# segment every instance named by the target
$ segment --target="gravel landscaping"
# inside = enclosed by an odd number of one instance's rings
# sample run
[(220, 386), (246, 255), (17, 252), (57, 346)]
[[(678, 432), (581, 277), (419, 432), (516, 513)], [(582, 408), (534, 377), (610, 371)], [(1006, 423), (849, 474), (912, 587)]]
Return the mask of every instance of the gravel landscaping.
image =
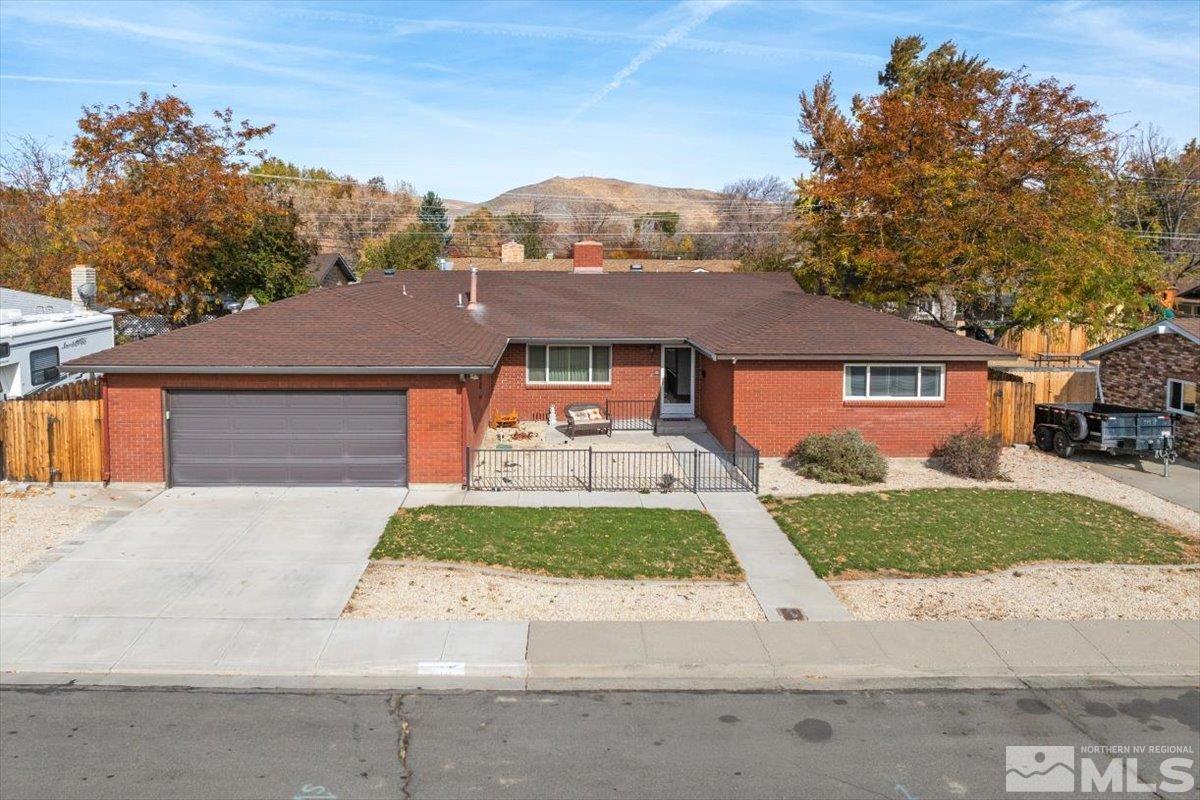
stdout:
[(1200, 567), (1042, 564), (975, 577), (943, 579), (872, 579), (829, 582), (835, 593), (859, 620), (954, 620), (1200, 619)]
[(4, 491), (0, 496), (0, 577), (7, 577), (20, 572), (23, 568), (79, 533), (89, 525), (105, 516), (106, 509), (66, 504), (53, 493), (69, 491), (64, 489), (54, 490), (35, 487), (21, 492)]
[(763, 621), (764, 617), (752, 593), (744, 583), (577, 580), (525, 575), (465, 566), (377, 561), (371, 562), (347, 606), (343, 616), (354, 618), (457, 620), (652, 621), (721, 620)]
[(1155, 496), (1143, 490), (1115, 481), (1080, 464), (1032, 449), (1007, 448), (1002, 454), (1002, 467), (1009, 481), (976, 481), (956, 477), (931, 466), (932, 460), (913, 458), (890, 458), (887, 480), (881, 484), (858, 486), (823, 483), (801, 477), (781, 465), (778, 458), (764, 458), (759, 480), (762, 493), (782, 497), (792, 497), (824, 494), (953, 487), (1011, 489), (1072, 493), (1113, 504), (1170, 525), (1194, 536), (1200, 536), (1200, 514)]

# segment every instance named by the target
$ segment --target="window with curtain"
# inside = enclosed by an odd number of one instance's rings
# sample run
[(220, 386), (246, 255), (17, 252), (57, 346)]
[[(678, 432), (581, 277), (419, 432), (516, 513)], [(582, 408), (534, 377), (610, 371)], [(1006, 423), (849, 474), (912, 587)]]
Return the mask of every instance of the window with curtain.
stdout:
[(609, 383), (611, 379), (611, 345), (527, 345), (527, 383)]
[(939, 400), (944, 399), (944, 365), (889, 364), (846, 364), (844, 370), (844, 399), (922, 399)]

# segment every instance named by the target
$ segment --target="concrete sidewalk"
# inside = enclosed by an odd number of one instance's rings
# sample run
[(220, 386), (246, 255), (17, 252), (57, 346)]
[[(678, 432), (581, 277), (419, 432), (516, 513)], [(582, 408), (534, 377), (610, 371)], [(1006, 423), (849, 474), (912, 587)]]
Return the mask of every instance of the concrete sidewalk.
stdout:
[(1193, 621), (992, 622), (620, 623), (529, 623), (356, 620), (280, 620), (84, 618), (7, 615), (0, 619), (0, 682), (7, 684), (75, 683), (80, 684), (279, 688), (640, 689), (818, 689), (935, 687), (981, 687), (1192, 684), (1200, 681), (1200, 627)]

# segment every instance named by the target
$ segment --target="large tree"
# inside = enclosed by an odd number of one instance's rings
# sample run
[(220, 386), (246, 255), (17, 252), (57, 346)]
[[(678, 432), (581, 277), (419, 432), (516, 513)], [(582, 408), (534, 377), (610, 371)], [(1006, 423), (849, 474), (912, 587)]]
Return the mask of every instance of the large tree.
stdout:
[(1160, 259), (1164, 283), (1171, 284), (1200, 279), (1200, 143), (1195, 138), (1179, 149), (1152, 127), (1144, 131), (1131, 135), (1117, 165), (1116, 177), (1122, 188), (1124, 223), (1144, 240)]
[(377, 270), (429, 270), (437, 268), (437, 260), (441, 250), (440, 234), (417, 224), (412, 224), (405, 231), (370, 241), (364, 246), (358, 265), (359, 274)]
[(417, 205), (412, 187), (403, 183), (389, 189), (383, 177), (373, 177), (364, 183), (322, 167), (301, 167), (277, 158), (268, 158), (250, 170), (259, 183), (268, 185), (289, 198), (301, 220), (305, 235), (316, 240), (321, 250), (341, 252), (353, 265), (366, 243), (403, 230), (416, 220)]
[(810, 288), (869, 302), (939, 300), (942, 325), (954, 326), (955, 308), (976, 333), (1065, 320), (1098, 328), (1120, 317), (1135, 317), (1145, 309), (1154, 265), (1136, 239), (1117, 223), (1113, 186), (1104, 166), (1111, 160), (1113, 140), (1095, 104), (1076, 95), (1072, 86), (993, 68), (980, 58), (964, 55), (949, 41), (927, 54), (920, 36), (896, 39), (876, 96), (855, 96), (848, 114), (839, 107), (829, 75), (800, 96), (800, 126), (807, 139), (796, 143), (796, 152), (812, 164), (812, 175), (799, 181), (798, 235), (807, 252), (797, 276)]
[(221, 294), (240, 301), (251, 295), (261, 304), (303, 293), (314, 286), (308, 263), (317, 250), (315, 242), (301, 234), (301, 220), (289, 200), (283, 199), (273, 209), (267, 206), (248, 229), (231, 236), (213, 253), (214, 284)]
[(532, 201), (522, 210), (510, 212), (503, 216), (502, 221), (507, 237), (524, 245), (525, 259), (540, 259), (547, 253), (547, 245), (554, 233), (556, 226), (547, 216), (545, 205), (540, 201)]
[(0, 154), (0, 285), (21, 290), (64, 296), (70, 291), (69, 267), (79, 259), (68, 206), (70, 192), (77, 186), (77, 175), (66, 158), (38, 140), (27, 136), (8, 140)]
[(718, 222), (722, 235), (721, 248), (725, 255), (739, 259), (743, 271), (764, 271), (787, 270), (794, 267), (796, 261), (795, 246), (788, 236), (788, 224), (794, 211), (795, 196), (793, 188), (776, 176), (769, 175), (757, 178), (745, 178), (726, 185), (716, 206)]
[(451, 240), (449, 219), (444, 203), (440, 197), (433, 191), (428, 191), (422, 198), (417, 214), (419, 226), (424, 230), (438, 235), (439, 247), (439, 252), (444, 252), (449, 245)]
[(215, 124), (197, 122), (189, 105), (173, 95), (155, 99), (143, 92), (138, 101), (124, 106), (86, 107), (74, 143), (73, 165), (83, 172), (85, 184), (77, 203), (82, 238), (90, 261), (96, 265), (103, 286), (121, 303), (133, 309), (161, 313), (177, 324), (195, 320), (212, 307), (221, 289), (215, 254), (225, 243), (252, 227), (264, 208), (263, 197), (245, 176), (246, 161), (262, 154), (252, 151), (251, 144), (271, 132), (272, 126), (255, 126), (245, 121), (235, 124), (231, 110), (215, 112)]
[(467, 258), (489, 258), (498, 257), (501, 245), (498, 221), (487, 207), (479, 207), (470, 213), (455, 219), (453, 231), (457, 244)]

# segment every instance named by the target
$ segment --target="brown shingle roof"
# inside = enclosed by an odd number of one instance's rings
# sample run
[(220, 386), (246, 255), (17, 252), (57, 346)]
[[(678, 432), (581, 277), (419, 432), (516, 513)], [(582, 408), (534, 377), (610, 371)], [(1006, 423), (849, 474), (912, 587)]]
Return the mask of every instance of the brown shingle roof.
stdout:
[(435, 367), (487, 370), (493, 366), (509, 341), (537, 340), (688, 341), (716, 356), (815, 358), (836, 356), (893, 358), (988, 359), (1011, 355), (998, 348), (836, 300), (804, 294), (787, 273), (721, 274), (582, 274), (531, 272), (489, 272), (478, 274), (479, 301), (477, 309), (456, 308), (457, 296), (469, 290), (469, 273), (426, 271), (374, 277), (358, 284), (307, 294), (80, 358), (70, 363), (72, 368), (280, 368), (429, 369)]
[[(735, 272), (741, 263), (737, 260), (725, 259), (687, 260), (671, 259), (614, 259), (606, 256), (603, 263), (603, 272), (628, 273), (633, 264), (642, 265), (642, 272), (666, 272), (689, 273), (699, 270), (710, 272)], [(455, 271), (466, 271), (473, 265), (481, 271), (527, 271), (531, 272), (556, 271), (568, 272), (574, 269), (574, 261), (569, 258), (543, 259), (528, 259), (522, 262), (506, 263), (497, 258), (477, 258), (457, 257), (452, 259)]]

